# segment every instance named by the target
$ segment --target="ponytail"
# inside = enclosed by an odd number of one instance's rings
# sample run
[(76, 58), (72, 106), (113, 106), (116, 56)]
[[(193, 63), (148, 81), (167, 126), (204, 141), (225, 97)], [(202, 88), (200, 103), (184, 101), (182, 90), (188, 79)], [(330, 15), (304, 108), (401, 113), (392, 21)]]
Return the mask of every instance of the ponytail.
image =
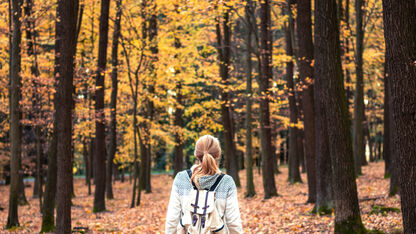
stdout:
[(207, 175), (213, 175), (220, 171), (216, 162), (216, 158), (219, 158), (221, 151), (218, 139), (213, 137), (209, 135), (205, 135), (198, 140), (195, 147), (195, 155), (199, 160), (201, 164), (197, 165), (193, 171), (191, 179), (199, 190), (199, 183), (198, 181), (200, 177)]

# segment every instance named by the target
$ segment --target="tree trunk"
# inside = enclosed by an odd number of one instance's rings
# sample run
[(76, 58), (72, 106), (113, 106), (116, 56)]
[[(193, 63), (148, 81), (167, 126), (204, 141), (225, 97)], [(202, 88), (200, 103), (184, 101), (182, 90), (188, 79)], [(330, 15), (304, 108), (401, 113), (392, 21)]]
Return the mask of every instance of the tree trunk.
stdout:
[(384, 127), (383, 144), (383, 156), (385, 163), (385, 172), (384, 176), (385, 178), (389, 178), (391, 173), (390, 172), (390, 162), (391, 154), (390, 156), (391, 148), (390, 143), (391, 139), (391, 135), (390, 130), (391, 123), (390, 116), (391, 116), (390, 109), (390, 78), (388, 78), (388, 69), (387, 71), (388, 65), (387, 67), (388, 58), (385, 58), (384, 69), (385, 69), (384, 74), (384, 115), (383, 113), (384, 118), (383, 129)]
[(175, 136), (174, 159), (174, 172), (173, 176), (175, 177), (177, 173), (179, 173), (182, 169), (183, 171), (183, 167), (184, 153), (183, 155), (184, 147), (184, 138), (183, 129), (184, 125), (183, 116), (183, 111), (184, 109), (183, 104), (182, 85), (181, 81), (179, 81), (176, 87), (177, 92), (176, 95), (176, 104), (177, 106), (174, 115), (174, 124), (176, 128), (175, 131)]
[(108, 24), (109, 14), (110, 0), (102, 0), (101, 4), (101, 8), (99, 32), (98, 66), (96, 76), (95, 106), (96, 122), (96, 131), (94, 163), (94, 179), (95, 183), (94, 204), (93, 212), (100, 212), (105, 210), (105, 197), (106, 175), (106, 162), (105, 144), (106, 146), (105, 137), (105, 124), (104, 101), (105, 82), (104, 81), (106, 68), (107, 56), (108, 34)]
[(85, 185), (89, 186), (89, 164), (88, 149), (88, 145), (86, 141), (84, 141), (83, 144), (83, 155), (84, 165), (85, 171), (84, 169), (85, 177)]
[(112, 199), (114, 198), (112, 186), (112, 175), (114, 164), (114, 160), (115, 154), (117, 150), (117, 122), (116, 118), (117, 114), (117, 103), (118, 81), (117, 77), (118, 73), (118, 47), (120, 34), (121, 23), (120, 25), (122, 11), (121, 4), (121, 0), (116, 1), (117, 7), (116, 5), (117, 10), (115, 22), (113, 35), (112, 50), (112, 57), (111, 61), (112, 65), (112, 71), (111, 75), (112, 83), (111, 100), (110, 107), (111, 111), (110, 130), (110, 136), (109, 149), (107, 161), (107, 168), (106, 189), (108, 199)]
[(315, 135), (314, 104), (314, 95), (313, 88), (314, 90), (313, 68), (311, 64), (313, 60), (312, 22), (311, 17), (311, 0), (299, 0), (297, 7), (298, 14), (297, 15), (297, 25), (298, 49), (299, 71), (299, 75), (303, 86), (302, 93), (302, 104), (304, 120), (305, 148), (305, 153), (308, 188), (308, 198), (307, 202), (312, 203), (316, 202), (316, 173), (315, 154), (316, 150)]
[(362, 159), (365, 153), (364, 130), (363, 124), (364, 122), (364, 94), (363, 71), (363, 39), (364, 35), (363, 26), (363, 0), (355, 0), (356, 20), (356, 35), (357, 33), (356, 44), (355, 62), (356, 64), (356, 88), (354, 98), (354, 108), (353, 131), (353, 136), (354, 142), (353, 146), (355, 175), (357, 176), (362, 174), (361, 167), (362, 163)]
[[(397, 130), (395, 124), (393, 116), (394, 109), (393, 108), (393, 99), (391, 98), (392, 90), (392, 82), (391, 78), (386, 78), (389, 79), (388, 83), (388, 90), (387, 90), (389, 98), (388, 108), (389, 108), (388, 112), (390, 121), (389, 122), (389, 130), (390, 128), (389, 137), (389, 142), (394, 144), (390, 144), (389, 157), (389, 166), (390, 178), (389, 195), (390, 197), (399, 194), (399, 171), (398, 158), (397, 154), (399, 149), (395, 143), (398, 136)], [(390, 76), (390, 66), (389, 64), (390, 62), (386, 52), (386, 64), (389, 72), (386, 76)]]
[(293, 18), (291, 12), (290, 5), (290, 1), (288, 1), (285, 7), (285, 11), (289, 18), (286, 24), (285, 29), (285, 35), (286, 55), (292, 59), (286, 63), (286, 74), (285, 76), (287, 83), (288, 90), (289, 108), (290, 123), (289, 124), (289, 175), (288, 179), (291, 184), (302, 182), (300, 177), (299, 162), (300, 160), (298, 151), (299, 149), (298, 140), (298, 136), (299, 132), (297, 128), (298, 120), (298, 111), (296, 103), (295, 89), (294, 85), (293, 76), (294, 63), (293, 65), (292, 57), (294, 56), (293, 51), (291, 33), (292, 27), (294, 27)]
[[(21, 152), (21, 125), (20, 121), (21, 117), (20, 103), (21, 95), (21, 76), (20, 78), (21, 64), (20, 48), (21, 40), (21, 10), (22, 0), (12, 0), (12, 12), (9, 7), (9, 13), (13, 14), (8, 18), (12, 18), (12, 29), (10, 26), (12, 37), (10, 51), (10, 87), (9, 96), (10, 100), (9, 104), (10, 112), (10, 149), (11, 153), (10, 158), (11, 178), (9, 200), (9, 210), (6, 228), (11, 228), (19, 226), (18, 215), (19, 176)], [(10, 1), (9, 6), (10, 8)]]
[[(183, 169), (184, 165), (184, 152), (183, 154), (184, 148), (184, 131), (183, 133), (184, 123), (183, 117), (184, 109), (184, 104), (182, 90), (182, 80), (178, 80), (176, 87), (176, 109), (174, 114), (175, 136), (174, 159), (174, 172), (173, 177)], [(175, 36), (175, 40), (174, 45), (177, 50), (178, 50), (182, 47), (181, 42), (179, 37)], [(175, 69), (175, 76), (181, 73), (181, 69)], [(177, 7), (175, 7), (176, 14), (179, 14)], [(178, 33), (179, 34), (180, 27), (177, 27)], [(175, 58), (177, 58), (179, 54), (175, 54)]]
[(262, 168), (263, 185), (265, 194), (263, 198), (267, 199), (277, 195), (276, 185), (275, 184), (273, 158), (274, 155), (272, 151), (270, 114), (269, 106), (270, 98), (270, 82), (273, 76), (272, 67), (272, 46), (271, 23), (271, 16), (270, 1), (266, 0), (260, 3), (260, 17), (261, 21), (260, 28), (260, 40), (261, 62), (261, 76), (259, 80), (260, 93), (262, 94), (260, 98), (260, 125)]
[(395, 154), (399, 177), (401, 204), (403, 219), (404, 233), (416, 233), (416, 173), (416, 130), (416, 105), (416, 65), (415, 61), (416, 55), (416, 42), (415, 38), (416, 32), (416, 2), (412, 0), (403, 1), (383, 0), (383, 10), (386, 47), (386, 55), (389, 74), (388, 74), (390, 85), (393, 117), (390, 121), (394, 123), (394, 128), (398, 134), (392, 144), (396, 146)]
[[(57, 184), (57, 124), (59, 120), (60, 116), (55, 110), (54, 117), (53, 129), (52, 133), (51, 140), (48, 151), (48, 162), (47, 179), (45, 187), (45, 192), (43, 208), (42, 213), (42, 223), (41, 232), (53, 232), (55, 229), (55, 223), (54, 214), (56, 194)], [(57, 82), (57, 76), (60, 67), (59, 58), (55, 52), (55, 78)], [(54, 98), (54, 103), (55, 109), (58, 105), (56, 104), (59, 103), (59, 93), (55, 93)], [(55, 43), (55, 50), (58, 51), (60, 50), (60, 42), (58, 39)], [(57, 23), (56, 28), (56, 33), (60, 30)], [(55, 85), (57, 85), (56, 81)]]
[(71, 198), (72, 170), (72, 124), (73, 90), (74, 58), (76, 50), (76, 30), (78, 7), (78, 0), (58, 0), (57, 13), (57, 26), (56, 40), (64, 46), (60, 47), (55, 52), (59, 58), (60, 72), (57, 76), (58, 81), (58, 88), (57, 92), (59, 97), (59, 105), (56, 106), (56, 111), (60, 117), (57, 126), (57, 187), (57, 200), (56, 233), (71, 233)]
[(88, 183), (88, 195), (90, 195), (92, 194), (91, 189), (91, 178), (92, 180), (94, 173), (93, 174), (94, 165), (93, 167), (94, 158), (95, 140), (95, 138), (90, 138), (89, 147), (89, 153), (88, 158), (89, 156), (89, 166)]
[[(349, 29), (350, 29), (350, 22), (349, 24), (350, 16), (350, 0), (346, 0), (345, 7), (345, 20), (346, 28)], [(351, 38), (347, 37), (345, 39), (345, 56), (346, 64), (348, 64), (350, 63), (350, 59), (349, 52), (350, 48), (349, 43), (350, 43), (350, 39)], [(349, 86), (347, 86), (346, 89), (346, 93), (348, 108), (350, 105), (350, 103), (353, 98), (352, 96), (353, 96), (352, 88)], [(348, 66), (345, 67), (346, 79), (346, 84), (350, 84), (351, 82), (351, 75)]]
[[(233, 177), (237, 187), (241, 187), (238, 173), (238, 160), (236, 152), (236, 148), (234, 138), (232, 115), (230, 93), (224, 89), (221, 89), (221, 106), (222, 120), (224, 131), (224, 138), (225, 154), (227, 174)], [(231, 31), (229, 18), (230, 10), (226, 10), (223, 14), (222, 26), (223, 32), (221, 32), (220, 21), (220, 17), (218, 17), (216, 26), (217, 40), (217, 46), (220, 71), (220, 75), (222, 79), (223, 85), (228, 86), (229, 84), (229, 70), (231, 54)]]
[(252, 41), (253, 33), (252, 26), (255, 25), (253, 17), (252, 17), (254, 9), (253, 8), (253, 4), (251, 0), (247, 0), (247, 3), (245, 7), (245, 17), (247, 24), (246, 46), (247, 44), (246, 65), (246, 77), (247, 81), (246, 96), (246, 121), (245, 125), (246, 129), (246, 150), (245, 154), (246, 162), (246, 190), (245, 197), (254, 197), (256, 193), (253, 180), (253, 162), (252, 157), (253, 153), (252, 134), (252, 104), (253, 100), (252, 97), (253, 93), (252, 86), (252, 51)]
[(329, 143), (329, 147), (331, 158), (332, 177), (335, 205), (335, 233), (367, 233), (361, 221), (357, 192), (357, 187), (355, 181), (352, 145), (350, 133), (350, 125), (342, 74), (340, 51), (339, 29), (337, 22), (337, 5), (335, 0), (329, 1), (315, 1), (315, 46), (314, 50), (315, 54), (315, 79), (320, 81), (315, 84), (320, 86), (318, 90), (324, 91), (319, 95), (324, 105), (324, 112), (326, 115), (327, 128)]

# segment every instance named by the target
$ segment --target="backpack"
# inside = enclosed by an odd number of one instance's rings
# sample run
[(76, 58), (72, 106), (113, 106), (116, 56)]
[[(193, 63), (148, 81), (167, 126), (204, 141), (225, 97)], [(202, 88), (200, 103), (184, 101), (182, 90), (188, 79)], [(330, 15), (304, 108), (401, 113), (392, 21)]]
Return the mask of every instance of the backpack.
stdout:
[[(179, 234), (205, 234), (216, 233), (218, 234), (225, 233), (225, 227), (223, 219), (220, 216), (215, 205), (215, 197), (216, 189), (222, 178), (225, 176), (222, 172), (216, 180), (209, 190), (198, 190), (193, 181), (191, 180), (193, 188), (190, 193), (188, 198), (184, 205), (184, 209), (177, 230)], [(190, 179), (192, 176), (192, 172), (189, 168), (187, 172)]]

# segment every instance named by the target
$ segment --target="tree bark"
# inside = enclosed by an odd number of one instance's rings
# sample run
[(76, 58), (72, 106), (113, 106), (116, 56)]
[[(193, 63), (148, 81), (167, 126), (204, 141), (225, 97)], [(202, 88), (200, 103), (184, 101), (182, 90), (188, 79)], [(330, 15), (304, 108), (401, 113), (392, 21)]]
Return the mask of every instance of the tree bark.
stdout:
[(272, 63), (272, 46), (271, 23), (271, 16), (270, 1), (266, 0), (260, 3), (260, 17), (261, 21), (260, 26), (260, 40), (261, 62), (261, 76), (259, 80), (260, 94), (261, 92), (260, 103), (260, 126), (262, 167), (262, 174), (264, 191), (265, 193), (264, 198), (267, 199), (277, 195), (277, 192), (275, 183), (273, 159), (274, 154), (272, 151), (271, 132), (270, 113), (269, 105), (270, 99), (270, 82), (273, 78)]
[(57, 29), (56, 40), (64, 46), (55, 51), (57, 57), (59, 57), (60, 73), (56, 74), (58, 81), (58, 88), (57, 92), (59, 97), (59, 105), (56, 106), (56, 111), (60, 117), (57, 126), (57, 199), (56, 233), (71, 233), (71, 191), (72, 177), (72, 120), (73, 98), (73, 85), (74, 63), (74, 58), (76, 50), (76, 32), (77, 16), (79, 4), (77, 0), (58, 0), (57, 13)]
[[(299, 166), (300, 161), (299, 154), (298, 136), (299, 132), (297, 128), (298, 120), (298, 111), (296, 101), (294, 82), (293, 77), (293, 73), (294, 65), (292, 60), (286, 62), (286, 73), (285, 77), (287, 82), (288, 91), (289, 107), (289, 114), (290, 118), (289, 129), (289, 177), (288, 179), (291, 184), (302, 182), (300, 174)], [(285, 35), (286, 55), (292, 59), (294, 55), (293, 51), (291, 34), (294, 24), (290, 6), (290, 0), (286, 4), (285, 9), (286, 15), (288, 15), (288, 21), (285, 27)]]
[(253, 162), (252, 157), (253, 153), (252, 134), (252, 104), (253, 102), (252, 97), (253, 93), (252, 86), (252, 52), (252, 41), (253, 33), (252, 26), (256, 24), (253, 23), (254, 20), (252, 16), (254, 11), (253, 4), (251, 0), (247, 0), (247, 3), (245, 7), (245, 17), (247, 24), (248, 22), (247, 28), (246, 43), (247, 47), (246, 62), (246, 80), (247, 85), (246, 92), (246, 121), (245, 125), (247, 133), (246, 134), (246, 150), (245, 154), (246, 162), (246, 190), (245, 197), (254, 197), (256, 193), (253, 180)]
[[(21, 125), (20, 121), (21, 117), (21, 109), (19, 104), (21, 97), (21, 78), (20, 74), (21, 68), (20, 46), (21, 42), (21, 10), (22, 0), (12, 0), (12, 11), (9, 10), (9, 13), (12, 13), (12, 28), (9, 28), (12, 30), (10, 54), (10, 83), (9, 96), (10, 100), (9, 104), (10, 112), (10, 149), (11, 153), (10, 158), (11, 178), (9, 200), (9, 210), (6, 228), (11, 228), (19, 226), (18, 215), (19, 176), (21, 151), (21, 141), (22, 143), (21, 134)], [(10, 1), (9, 6), (10, 8)]]
[[(184, 146), (185, 137), (183, 132), (184, 124), (183, 116), (184, 110), (184, 103), (182, 91), (182, 80), (178, 80), (176, 86), (176, 109), (174, 114), (175, 136), (174, 159), (173, 165), (174, 169), (173, 178), (178, 173), (183, 170), (184, 164)], [(174, 46), (178, 51), (182, 46), (182, 45), (179, 37), (175, 36)], [(175, 76), (181, 73), (181, 69), (175, 69)], [(180, 13), (175, 5), (175, 9), (176, 15)], [(180, 27), (177, 27), (178, 33), (179, 34)], [(175, 54), (175, 58), (177, 58), (179, 54)]]
[(416, 2), (412, 0), (401, 1), (383, 0), (384, 33), (386, 42), (386, 52), (388, 71), (388, 78), (391, 85), (391, 93), (393, 118), (391, 120), (397, 133), (395, 140), (392, 144), (396, 146), (396, 169), (398, 169), (400, 189), (401, 205), (403, 219), (404, 233), (416, 233), (416, 160), (416, 114), (416, 64), (415, 60), (416, 56), (416, 24)]
[(354, 142), (353, 146), (355, 175), (357, 176), (362, 174), (361, 167), (365, 152), (364, 131), (363, 122), (364, 124), (364, 94), (363, 71), (363, 39), (364, 35), (363, 26), (363, 0), (355, 0), (356, 20), (356, 32), (357, 36), (356, 41), (355, 61), (356, 67), (356, 87), (354, 98), (354, 108), (353, 131), (353, 136)]
[(331, 158), (332, 177), (335, 205), (335, 233), (367, 233), (361, 221), (357, 192), (357, 187), (355, 181), (352, 145), (350, 133), (350, 125), (342, 74), (340, 51), (340, 47), (339, 30), (337, 20), (337, 5), (335, 0), (329, 1), (315, 1), (315, 46), (314, 50), (315, 64), (315, 73), (314, 77), (320, 81), (315, 84), (321, 86), (317, 89), (323, 91), (320, 96), (324, 105), (324, 112), (326, 116), (327, 128), (329, 143), (329, 147)]
[(109, 148), (107, 161), (106, 184), (106, 191), (108, 200), (114, 198), (112, 186), (112, 178), (114, 163), (114, 159), (117, 149), (117, 104), (118, 82), (118, 77), (117, 79), (118, 71), (118, 47), (120, 35), (121, 23), (120, 24), (122, 12), (121, 4), (121, 0), (117, 0), (116, 3), (117, 12), (116, 13), (116, 17), (114, 25), (113, 37), (112, 48), (112, 56), (111, 60), (112, 66), (112, 71), (111, 75), (112, 83), (111, 99), (110, 106), (111, 111)]
[[(227, 174), (233, 177), (237, 187), (241, 187), (238, 173), (238, 160), (236, 152), (236, 148), (234, 138), (232, 115), (231, 106), (230, 93), (224, 89), (221, 89), (221, 106), (222, 120), (224, 131), (224, 138), (225, 154)], [(217, 39), (217, 46), (220, 71), (220, 75), (222, 79), (223, 85), (229, 85), (229, 70), (231, 55), (231, 30), (229, 18), (230, 10), (226, 10), (223, 14), (222, 27), (223, 31), (221, 33), (220, 20), (218, 16), (216, 27)]]
[(313, 68), (311, 64), (313, 61), (313, 48), (312, 31), (311, 8), (311, 0), (299, 0), (297, 7), (298, 14), (297, 15), (297, 24), (298, 50), (299, 70), (299, 74), (302, 84), (302, 104), (304, 120), (305, 148), (305, 153), (308, 188), (308, 198), (307, 202), (312, 203), (316, 202), (316, 165), (315, 161), (316, 155), (315, 131), (314, 108), (314, 93), (313, 91), (314, 87)]
[(384, 119), (383, 126), (384, 130), (383, 141), (383, 156), (385, 163), (385, 172), (384, 176), (385, 178), (389, 178), (391, 173), (390, 172), (390, 160), (391, 156), (390, 151), (391, 153), (391, 148), (390, 144), (391, 138), (390, 128), (391, 124), (390, 115), (391, 117), (390, 108), (390, 78), (389, 80), (388, 75), (387, 66), (388, 59), (387, 57), (385, 58), (384, 69), (385, 69), (384, 74), (384, 115), (383, 113)]
[(95, 106), (96, 130), (94, 165), (94, 179), (95, 183), (94, 204), (93, 212), (100, 212), (105, 210), (105, 197), (106, 175), (106, 161), (105, 144), (106, 146), (105, 137), (105, 122), (104, 103), (105, 77), (107, 57), (108, 33), (108, 24), (109, 14), (110, 0), (102, 0), (101, 4), (101, 8), (99, 32), (98, 66), (96, 76)]
[(176, 86), (177, 93), (176, 94), (176, 104), (177, 106), (174, 115), (174, 124), (176, 128), (175, 131), (175, 136), (174, 159), (174, 172), (173, 176), (175, 177), (177, 173), (178, 173), (183, 170), (183, 166), (184, 154), (183, 155), (184, 147), (184, 138), (183, 129), (184, 125), (183, 116), (183, 112), (184, 108), (183, 105), (182, 84), (180, 80)]

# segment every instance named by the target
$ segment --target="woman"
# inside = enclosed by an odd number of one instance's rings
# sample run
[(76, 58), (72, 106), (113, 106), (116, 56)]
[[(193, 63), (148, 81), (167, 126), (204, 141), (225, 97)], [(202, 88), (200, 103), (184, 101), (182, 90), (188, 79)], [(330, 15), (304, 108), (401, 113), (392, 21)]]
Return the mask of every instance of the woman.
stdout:
[(237, 190), (234, 181), (230, 175), (222, 175), (217, 165), (217, 161), (220, 157), (221, 151), (220, 145), (218, 139), (210, 135), (206, 135), (199, 138), (196, 144), (194, 154), (200, 164), (192, 166), (190, 170), (186, 171), (182, 171), (177, 174), (174, 180), (167, 214), (165, 232), (169, 234), (178, 232), (178, 225), (182, 225), (182, 218), (186, 211), (185, 206), (190, 198), (190, 194), (194, 187), (198, 190), (209, 190), (215, 183), (215, 206), (219, 216), (221, 217), (225, 227), (221, 233), (243, 233), (237, 197)]

